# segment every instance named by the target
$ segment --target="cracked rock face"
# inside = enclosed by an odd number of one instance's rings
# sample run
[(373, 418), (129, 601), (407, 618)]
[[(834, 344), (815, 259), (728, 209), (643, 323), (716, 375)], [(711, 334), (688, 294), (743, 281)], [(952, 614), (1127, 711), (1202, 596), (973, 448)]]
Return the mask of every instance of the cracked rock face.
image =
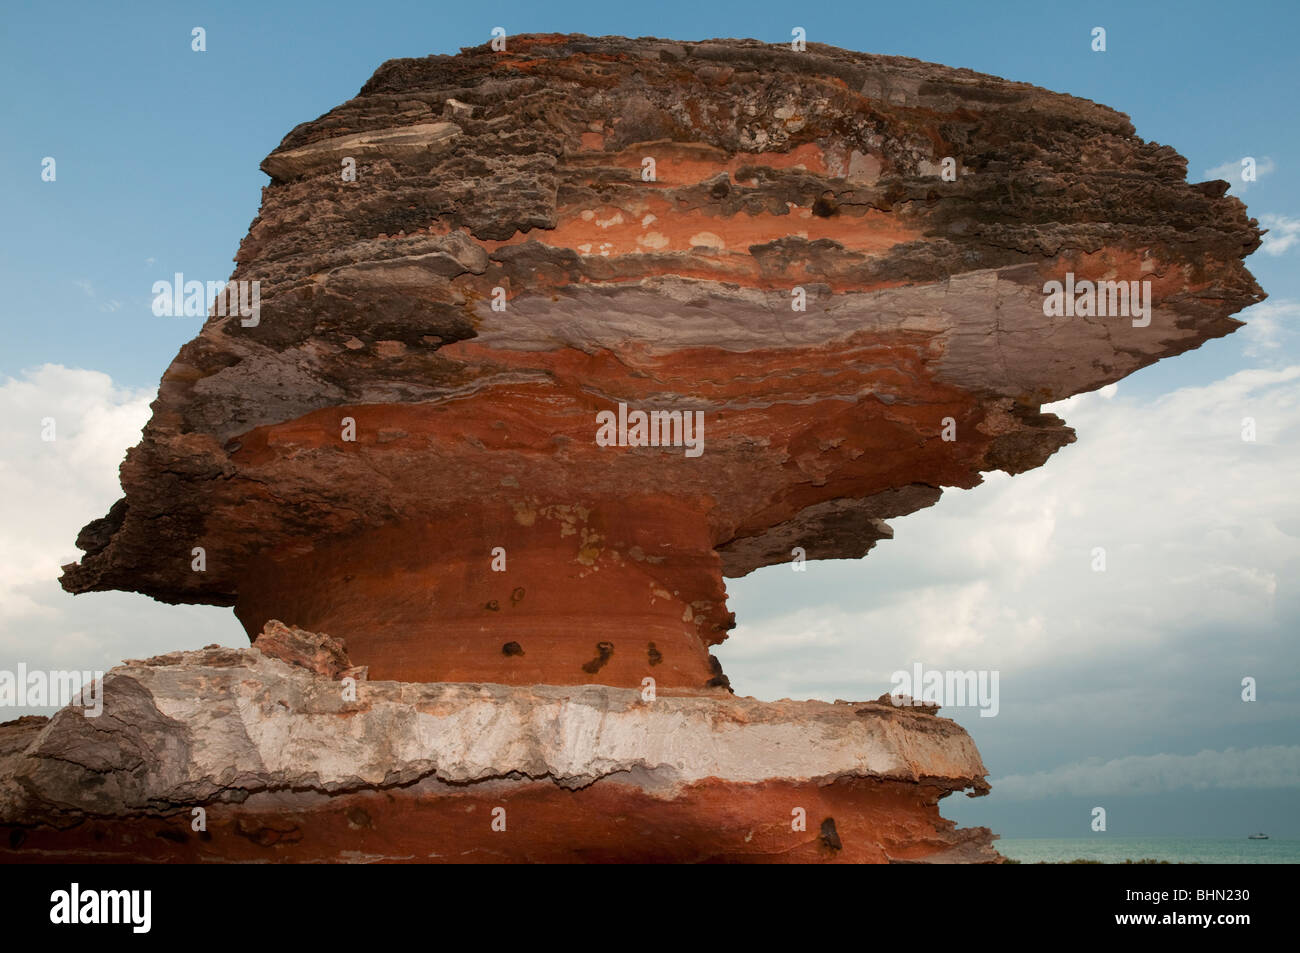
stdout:
[[(509, 686), (498, 684), (372, 682), (350, 665), (344, 647), (331, 638), (272, 623), (250, 649), (209, 648), (127, 663), (105, 676), (103, 713), (94, 718), (70, 707), (48, 722), (36, 718), (0, 725), (0, 852), (8, 860), (102, 859), (203, 860), (676, 860), (996, 861), (987, 829), (957, 830), (939, 815), (937, 801), (952, 791), (986, 792), (985, 768), (965, 731), (930, 708), (900, 708), (884, 703), (763, 702), (700, 691), (648, 698), (640, 691), (604, 686)], [(195, 807), (204, 811), (203, 829), (194, 827)]]
[[(1170, 148), (1138, 139), (1126, 116), (1094, 103), (969, 71), (812, 45), (806, 53), (749, 41), (676, 42), (569, 36), (517, 36), (506, 49), (386, 62), (355, 98), (293, 130), (261, 166), (271, 177), (232, 279), (260, 283), (257, 318), (213, 314), (166, 371), (152, 420), (120, 471), (126, 498), (77, 539), (86, 555), (62, 577), (70, 592), (127, 588), (167, 601), (232, 605), (252, 636), (272, 617), (342, 638), (376, 678), (637, 686), (647, 674), (672, 687), (721, 684), (709, 651), (733, 626), (722, 579), (793, 558), (858, 558), (891, 532), (885, 521), (935, 503), (943, 487), (974, 487), (990, 469), (1015, 473), (1040, 465), (1074, 434), (1041, 404), (1100, 386), (1235, 329), (1234, 312), (1263, 296), (1240, 260), (1259, 245), (1259, 230), (1223, 183), (1187, 184), (1185, 160)], [(1045, 314), (1049, 282), (1139, 282), (1142, 314)], [(205, 571), (192, 570), (194, 546), (206, 551)]]
[(723, 580), (796, 558), (858, 558), (892, 533), (886, 521), (937, 503), (943, 487), (974, 487), (988, 471), (1024, 472), (1074, 438), (1042, 404), (1105, 385), (1238, 327), (1231, 314), (1263, 297), (1243, 263), (1261, 234), (1223, 182), (1187, 184), (1184, 158), (1136, 136), (1128, 118), (1101, 105), (969, 71), (812, 45), (805, 53), (755, 42), (520, 36), (506, 48), (385, 63), (355, 98), (292, 131), (261, 166), (272, 179), (235, 261), (246, 313), (215, 309), (165, 373), (152, 419), (120, 470), (125, 497), (77, 538), (85, 556), (62, 576), (69, 592), (130, 589), (165, 601), (232, 605), (255, 644), (130, 662), (107, 676), (100, 719), (76, 711), (0, 725), (0, 819), (8, 857), (191, 860), (714, 860), (997, 861), (987, 829), (956, 831), (937, 804), (952, 791), (986, 792), (985, 770), (967, 734), (929, 708), (736, 699), (711, 650), (733, 626)]

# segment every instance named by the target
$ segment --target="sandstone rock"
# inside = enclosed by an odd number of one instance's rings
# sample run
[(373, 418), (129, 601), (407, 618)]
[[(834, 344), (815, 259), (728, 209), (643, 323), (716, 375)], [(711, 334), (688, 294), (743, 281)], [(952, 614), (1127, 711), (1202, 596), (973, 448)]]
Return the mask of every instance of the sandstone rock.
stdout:
[[(52, 720), (0, 724), (0, 824), (8, 826), (9, 856), (254, 860), (832, 860), (908, 862), (997, 861), (988, 830), (956, 831), (936, 807), (949, 792), (988, 790), (970, 737), (933, 708), (734, 698), (712, 649), (734, 625), (722, 580), (793, 559), (858, 558), (892, 533), (886, 521), (936, 503), (943, 489), (1040, 466), (1074, 434), (1042, 404), (1103, 385), (1239, 327), (1231, 314), (1263, 297), (1241, 260), (1260, 244), (1258, 225), (1219, 183), (1187, 184), (1185, 159), (1137, 136), (1127, 117), (1101, 105), (965, 70), (814, 45), (802, 53), (753, 41), (674, 42), (550, 35), (511, 37), (509, 49), (386, 62), (354, 99), (293, 130), (262, 165), (270, 178), (232, 279), (259, 283), (261, 315), (250, 321), (215, 310), (165, 373), (152, 419), (120, 470), (125, 497), (77, 537), (85, 556), (62, 576), (69, 592), (132, 589), (165, 601), (233, 605), (255, 647), (163, 655), (110, 672), (100, 720), (67, 709)], [(208, 831), (190, 828), (193, 808), (207, 810)], [(193, 547), (205, 548), (206, 571), (191, 570)]]
[(318, 173), (339, 175), (341, 161), (344, 157), (373, 159), (382, 157), (393, 160), (410, 160), (442, 150), (461, 130), (453, 122), (419, 124), (400, 128), (376, 130), (361, 134), (336, 137), (296, 149), (277, 152), (263, 161), (263, 169), (269, 175), (279, 178)]
[[(1095, 104), (964, 70), (814, 46), (806, 54), (737, 40), (685, 44), (574, 36), (523, 36), (508, 51), (386, 62), (355, 99), (292, 132), (262, 166), (273, 179), (239, 256), (233, 280), (261, 282), (260, 324), (214, 315), (166, 372), (152, 421), (121, 471), (125, 500), (81, 533), (86, 556), (63, 577), (71, 592), (123, 587), (169, 601), (232, 604), (251, 634), (272, 618), (341, 636), (380, 678), (640, 685), (651, 640), (663, 656), (659, 680), (698, 687), (711, 678), (708, 651), (732, 626), (721, 579), (791, 558), (854, 558), (890, 533), (883, 520), (935, 503), (943, 486), (975, 486), (983, 470), (1036, 468), (1074, 434), (1039, 404), (1098, 387), (1239, 326), (1229, 315), (1262, 295), (1240, 261), (1259, 242), (1239, 200), (1185, 182), (1186, 160), (1136, 137), (1126, 117)], [(1045, 318), (1042, 286), (1064, 275), (1152, 283), (1152, 320)], [(691, 457), (678, 446), (597, 446), (597, 415), (622, 403), (632, 410), (703, 415), (703, 454)], [(355, 182), (341, 181), (338, 158), (368, 157)], [(617, 648), (597, 671), (586, 667), (599, 641)], [(208, 572), (191, 572), (190, 550), (208, 550)], [(940, 176), (946, 156), (958, 160), (956, 182)], [(507, 555), (507, 572), (491, 572), (495, 550)], [(435, 107), (456, 123), (425, 121)], [(525, 650), (503, 660), (504, 641)]]
[[(70, 592), (124, 588), (169, 601), (234, 605), (251, 636), (271, 618), (340, 637), (377, 678), (639, 686), (655, 643), (660, 684), (701, 687), (715, 678), (708, 654), (733, 625), (722, 579), (793, 558), (857, 558), (890, 533), (885, 520), (935, 503), (943, 487), (972, 487), (992, 468), (1014, 473), (1040, 465), (1074, 434), (1040, 404), (1104, 385), (1239, 326), (1229, 315), (1263, 296), (1240, 259), (1259, 245), (1259, 231), (1237, 199), (1185, 181), (1186, 162), (1170, 148), (1139, 140), (1126, 116), (1094, 103), (965, 70), (814, 45), (804, 54), (752, 41), (682, 42), (525, 35), (500, 54), (487, 49), (384, 64), (356, 98), (291, 132), (262, 166), (272, 178), (232, 279), (261, 282), (260, 322), (214, 314), (168, 369), (144, 437), (121, 468), (125, 499), (78, 538), (86, 555), (62, 577)], [(1150, 282), (1150, 319), (1044, 316), (1044, 284), (1066, 278)], [(598, 414), (620, 408), (702, 421), (703, 447), (597, 445)], [(339, 176), (344, 155), (364, 158), (354, 182)], [(192, 547), (208, 552), (207, 572), (190, 571)]]
[(448, 98), (444, 105), (444, 117), (449, 120), (466, 120), (471, 118), (473, 114), (473, 106), (453, 98)]
[(340, 678), (354, 669), (347, 654), (345, 645), (329, 636), (306, 632), (297, 628), (285, 625), (277, 620), (270, 620), (253, 643), (264, 655), (307, 668), (312, 671), (330, 678)]
[[(290, 630), (276, 625), (245, 650), (209, 649), (124, 665), (106, 674), (103, 714), (93, 719), (74, 709), (0, 726), (0, 855), (6, 860), (100, 859), (241, 860), (648, 860), (919, 861), (935, 857), (996, 861), (987, 829), (958, 830), (938, 815), (937, 800), (954, 791), (985, 792), (985, 769), (969, 737), (951, 721), (883, 703), (761, 702), (693, 690), (647, 699), (638, 691), (597, 685), (581, 687), (367, 682), (350, 701), (331, 675), (256, 650), (282, 644)], [(338, 643), (313, 633), (292, 632), (301, 657), (334, 657)], [(205, 811), (206, 831), (192, 827), (195, 807)], [(504, 808), (504, 830), (492, 828), (495, 809)]]

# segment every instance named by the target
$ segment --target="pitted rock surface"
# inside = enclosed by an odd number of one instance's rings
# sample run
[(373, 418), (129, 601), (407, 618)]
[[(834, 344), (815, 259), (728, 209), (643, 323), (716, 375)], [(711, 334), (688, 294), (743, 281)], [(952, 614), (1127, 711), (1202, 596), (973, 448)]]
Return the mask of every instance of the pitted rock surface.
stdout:
[[(506, 49), (386, 62), (355, 98), (292, 131), (262, 165), (271, 178), (231, 277), (261, 283), (259, 320), (213, 314), (165, 373), (152, 419), (121, 469), (125, 499), (79, 536), (85, 556), (62, 577), (70, 592), (127, 588), (167, 601), (233, 605), (251, 636), (272, 619), (338, 637), (375, 678), (639, 686), (653, 642), (661, 685), (718, 684), (709, 653), (733, 625), (722, 579), (792, 559), (858, 558), (891, 532), (885, 521), (935, 503), (944, 487), (974, 487), (990, 469), (1016, 473), (1041, 465), (1074, 434), (1041, 404), (1102, 386), (1237, 328), (1233, 313), (1263, 297), (1241, 260), (1259, 245), (1259, 229), (1222, 182), (1187, 184), (1186, 161), (1171, 148), (1139, 139), (1126, 116), (1099, 104), (966, 70), (811, 45), (805, 53), (749, 41), (678, 42), (546, 35), (510, 37)], [(1047, 317), (1044, 283), (1075, 280), (1150, 282), (1149, 324), (1121, 316)], [(597, 415), (620, 408), (702, 420), (702, 452), (693, 456), (669, 424), (666, 446), (600, 446)], [(194, 546), (206, 549), (206, 572), (191, 571)]]
[[(987, 792), (986, 770), (968, 735), (946, 717), (889, 703), (765, 702), (687, 689), (649, 699), (640, 691), (613, 687), (374, 682), (276, 657), (290, 636), (301, 659), (334, 657), (337, 641), (273, 622), (249, 649), (208, 648), (126, 663), (105, 675), (102, 714), (67, 708), (50, 720), (31, 718), (0, 725), (0, 836), (0, 856), (7, 860), (587, 860), (591, 859), (853, 861), (999, 860), (987, 828), (958, 830), (938, 814), (938, 800), (956, 791)], [(826, 853), (817, 826), (826, 811), (836, 812), (843, 844)], [(195, 808), (203, 808), (207, 836), (194, 837)], [(501, 808), (510, 818), (504, 830), (493, 829), (490, 813)]]

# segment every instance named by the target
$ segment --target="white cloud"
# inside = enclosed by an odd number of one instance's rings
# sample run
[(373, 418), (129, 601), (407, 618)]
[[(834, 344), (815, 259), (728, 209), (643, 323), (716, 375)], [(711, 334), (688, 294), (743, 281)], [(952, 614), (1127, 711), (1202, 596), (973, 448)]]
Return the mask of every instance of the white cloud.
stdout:
[(1262, 240), (1260, 251), (1273, 256), (1280, 256), (1300, 242), (1300, 219), (1286, 217), (1280, 215), (1264, 214), (1259, 217), (1260, 224), (1269, 230)]
[(1003, 777), (992, 782), (999, 799), (1026, 800), (1063, 796), (1118, 796), (1153, 794), (1181, 790), (1281, 788), (1300, 788), (1300, 746), (1266, 746), (1240, 750), (1231, 748), (1221, 751), (1205, 750), (1193, 755), (1162, 754), (1129, 756), (1105, 761), (1099, 758), (1061, 766), (1048, 771)]
[[(1225, 162), (1215, 167), (1205, 170), (1203, 174), (1204, 180), (1225, 180), (1231, 184), (1230, 192), (1235, 195), (1239, 195), (1245, 192), (1253, 182), (1243, 179), (1243, 156)], [(1255, 171), (1256, 181), (1274, 172), (1276, 167), (1274, 161), (1269, 157), (1256, 158), (1255, 165)]]
[(1268, 300), (1253, 306), (1237, 315), (1247, 325), (1236, 333), (1243, 345), (1242, 353), (1245, 357), (1265, 360), (1282, 358), (1282, 350), (1300, 326), (1300, 300), (1292, 299)]
[[(1294, 488), (1300, 470), (1300, 366), (1242, 371), (1201, 387), (1185, 387), (1151, 400), (1125, 391), (1083, 394), (1049, 407), (1076, 429), (1080, 438), (1037, 469), (1015, 477), (992, 473), (974, 490), (947, 490), (937, 506), (891, 522), (896, 534), (861, 561), (810, 562), (801, 574), (780, 565), (728, 583), (739, 626), (716, 652), (738, 693), (770, 698), (870, 699), (889, 689), (888, 673), (921, 662), (926, 668), (1000, 671), (1000, 714), (981, 723), (971, 710), (948, 710), (991, 752), (1003, 751), (1002, 770), (1023, 768), (1027, 760), (1132, 754), (1131, 723), (1140, 718), (1146, 744), (1227, 746), (1247, 731), (1245, 747), (1283, 742), (1283, 727), (1300, 714), (1294, 672), (1300, 671), (1300, 647), (1286, 635), (1300, 625), (1299, 603), (1288, 582), (1300, 576), (1300, 496)], [(1268, 704), (1247, 705), (1238, 698), (1242, 675), (1268, 677)], [(1257, 440), (1242, 441), (1244, 417), (1255, 418)], [(1092, 571), (1095, 547), (1105, 548), (1106, 572)]]
[[(70, 596), (57, 584), (61, 565), (80, 557), (73, 543), (82, 525), (103, 515), (121, 495), (117, 471), (127, 448), (138, 443), (154, 392), (118, 388), (107, 374), (47, 364), (0, 382), (0, 669), (22, 659), (32, 668), (108, 668), (122, 659), (221, 641), (231, 644), (239, 631), (228, 611), (201, 607), (167, 607), (138, 594), (114, 593)], [(54, 441), (41, 439), (52, 419)], [(0, 711), (0, 719), (17, 715)]]
[[(5, 511), (0, 528), (5, 543), (0, 549), (0, 620), (36, 609), (22, 594), (27, 585), (57, 575), (61, 559), (74, 553), (73, 541), (82, 524), (103, 514), (120, 495), (116, 471), (127, 447), (137, 442), (148, 415), (152, 393), (115, 388), (109, 375), (48, 364), (27, 373), (20, 379), (6, 378), (0, 388), (0, 444), (6, 451), (0, 462), (0, 495)], [(42, 440), (47, 421), (52, 421), (54, 440)]]

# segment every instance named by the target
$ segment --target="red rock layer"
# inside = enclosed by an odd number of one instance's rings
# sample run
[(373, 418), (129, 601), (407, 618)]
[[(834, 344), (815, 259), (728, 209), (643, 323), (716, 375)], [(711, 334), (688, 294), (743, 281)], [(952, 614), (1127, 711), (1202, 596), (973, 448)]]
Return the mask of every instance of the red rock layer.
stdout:
[[(444, 792), (439, 796), (410, 796), (400, 791), (336, 796), (328, 801), (285, 796), (252, 808), (216, 804), (207, 808), (205, 832), (193, 831), (191, 814), (143, 819), (84, 820), (67, 829), (18, 827), (0, 823), (0, 860), (7, 863), (118, 862), (196, 863), (201, 862), (588, 863), (852, 863), (999, 862), (986, 828), (960, 830), (939, 815), (941, 788), (882, 781), (854, 780), (825, 785), (770, 783), (749, 786), (721, 782), (696, 785), (666, 802), (616, 782), (602, 782), (573, 792), (544, 781), (501, 784), (494, 791)], [(804, 830), (795, 830), (796, 809), (802, 809)]]
[(371, 681), (336, 639), (272, 622), (249, 649), (210, 648), (125, 663), (105, 675), (97, 713), (68, 708), (54, 716), (0, 724), (0, 859), (7, 861), (337, 861), (460, 862), (529, 861), (985, 862), (998, 860), (987, 829), (958, 830), (939, 815), (939, 800), (955, 792), (987, 793), (986, 770), (967, 733), (930, 707), (897, 706), (889, 702), (765, 702), (696, 688), (659, 693), (597, 685), (527, 686)]
[[(121, 469), (125, 498), (77, 539), (86, 556), (62, 577), (71, 592), (126, 588), (169, 601), (233, 605), (252, 636), (272, 617), (346, 638), (357, 662), (393, 678), (636, 684), (647, 675), (694, 688), (718, 678), (707, 651), (731, 628), (722, 579), (793, 558), (857, 558), (891, 532), (884, 521), (934, 503), (943, 487), (974, 487), (993, 468), (1015, 473), (1040, 465), (1074, 435), (1041, 404), (1099, 387), (1238, 327), (1229, 315), (1263, 296), (1240, 260), (1259, 245), (1259, 228), (1222, 183), (1187, 184), (1185, 159), (1137, 136), (1126, 116), (1094, 103), (967, 71), (816, 46), (802, 52), (745, 40), (696, 43), (550, 35), (509, 38), (506, 50), (386, 62), (355, 98), (291, 132), (262, 165), (272, 179), (238, 256), (234, 280), (261, 282), (260, 320), (214, 314), (165, 373), (151, 423)], [(1071, 273), (1087, 279), (1149, 282), (1149, 321), (1119, 315), (1062, 321), (1043, 314), (1043, 284)], [(703, 455), (676, 448), (597, 446), (596, 413), (618, 407), (704, 415)], [(194, 546), (207, 552), (205, 571), (192, 571)], [(505, 550), (507, 571), (492, 571), (494, 548)]]
[[(339, 637), (376, 678), (558, 684), (587, 682), (633, 686), (649, 675), (665, 686), (702, 686), (718, 675), (707, 651), (732, 627), (717, 549), (722, 541), (751, 536), (825, 498), (886, 493), (900, 484), (965, 484), (994, 439), (979, 434), (980, 408), (961, 391), (924, 382), (919, 334), (826, 350), (811, 364), (809, 352), (791, 349), (740, 355), (702, 348), (664, 356), (586, 357), (572, 350), (544, 354), (491, 351), (466, 342), (452, 348), (494, 377), (541, 364), (548, 382), (518, 384), (447, 404), (343, 406), (241, 435), (230, 459), (245, 473), (266, 473), (266, 482), (244, 487), (243, 520), (272, 519), (285, 479), (329, 493), (327, 482), (387, 498), (408, 517), (400, 524), (328, 538), (296, 537), (251, 559), (241, 573), (236, 613), (251, 633), (273, 618)], [(601, 447), (594, 442), (598, 411), (651, 406), (655, 387), (694, 391), (708, 406), (729, 408), (706, 417), (702, 455), (688, 458), (683, 448)], [(973, 435), (955, 452), (938, 433), (945, 416)], [(891, 394), (889, 406), (829, 395)], [(356, 421), (356, 442), (337, 440), (343, 418)], [(736, 526), (733, 514), (752, 510), (754, 498), (774, 501)], [(794, 539), (814, 559), (823, 553), (816, 538)], [(651, 369), (644, 377), (623, 378), (632, 363)], [(797, 396), (820, 391), (828, 396), (808, 404)], [(773, 404), (775, 380), (786, 398)], [(455, 459), (455, 469), (430, 464)]]
[(298, 557), (258, 559), (242, 587), (235, 613), (253, 633), (282, 614), (309, 629), (330, 633), (346, 641), (351, 657), (369, 666), (371, 678), (458, 682), (490, 681), (516, 685), (588, 683), (637, 687), (649, 676), (660, 686), (704, 686), (721, 673), (707, 651), (731, 627), (719, 570), (700, 508), (665, 496), (542, 507), (484, 506), (415, 525), (405, 524), (318, 545)]

